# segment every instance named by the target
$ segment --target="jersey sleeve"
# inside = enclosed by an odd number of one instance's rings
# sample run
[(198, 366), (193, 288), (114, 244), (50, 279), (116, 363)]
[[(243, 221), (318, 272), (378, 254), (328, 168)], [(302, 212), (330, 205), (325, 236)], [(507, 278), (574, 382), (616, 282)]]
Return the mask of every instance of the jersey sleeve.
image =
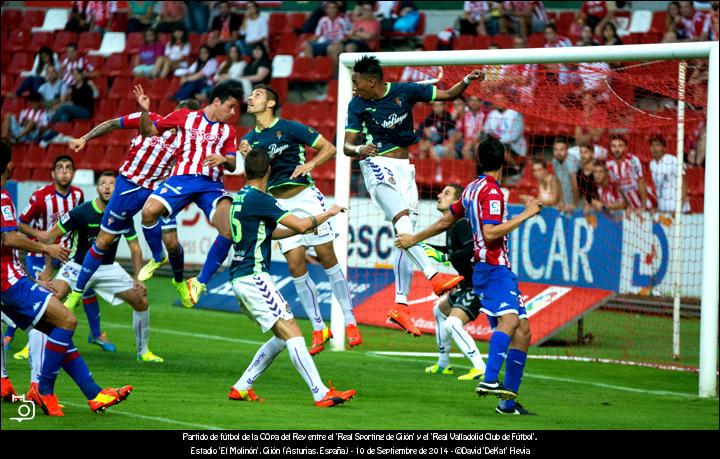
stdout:
[(229, 135), (223, 145), (221, 152), (222, 156), (236, 156), (237, 150), (237, 140), (236, 135), (237, 137), (236, 131), (234, 127), (228, 124), (229, 131)]
[(64, 214), (60, 219), (57, 224), (63, 232), (63, 235), (73, 231), (77, 228), (83, 226), (83, 219), (81, 214), (80, 207), (74, 207), (71, 211)]
[(36, 193), (33, 193), (28, 203), (23, 211), (19, 217), (19, 221), (25, 224), (29, 224), (38, 217), (41, 212), (39, 201), (37, 197)]
[(271, 196), (264, 194), (259, 195), (257, 210), (257, 212), (262, 218), (266, 218), (278, 222), (283, 218), (290, 213), (281, 203)]
[(643, 178), (643, 170), (642, 165), (638, 157), (636, 156), (632, 156), (630, 160), (631, 168), (633, 176), (635, 180), (642, 178)]
[(464, 217), (465, 213), (465, 209), (464, 207), (461, 199), (460, 199), (456, 201), (450, 206), (450, 211), (454, 218), (457, 220)]
[(414, 102), (432, 102), (436, 99), (437, 93), (437, 88), (435, 85), (412, 83), (406, 83), (408, 92), (409, 92), (411, 97)]
[(290, 124), (292, 127), (292, 133), (294, 137), (300, 141), (299, 143), (310, 146), (314, 148), (318, 141), (321, 136), (318, 131), (313, 128), (298, 122), (291, 122)]
[(347, 132), (353, 132), (357, 133), (361, 132), (362, 128), (362, 124), (360, 118), (360, 114), (352, 100), (348, 107), (348, 112), (346, 117), (345, 130)]
[(17, 222), (15, 216), (15, 212), (13, 204), (10, 198), (6, 193), (2, 193), (0, 201), (0, 232), (4, 232), (17, 231)]
[[(122, 129), (136, 130), (140, 128), (140, 124), (141, 112), (137, 112), (120, 117), (120, 124)], [(149, 113), (150, 119), (154, 122), (158, 121), (163, 118), (155, 112)]]
[(188, 113), (191, 111), (187, 109), (180, 109), (169, 114), (163, 118), (156, 120), (154, 123), (160, 132), (175, 128), (179, 128), (183, 127), (188, 115)]
[(483, 224), (501, 224), (504, 213), (505, 204), (502, 193), (497, 186), (489, 189), (492, 190), (496, 190), (496, 194), (489, 191), (483, 192), (479, 197), (480, 202), (481, 220)]

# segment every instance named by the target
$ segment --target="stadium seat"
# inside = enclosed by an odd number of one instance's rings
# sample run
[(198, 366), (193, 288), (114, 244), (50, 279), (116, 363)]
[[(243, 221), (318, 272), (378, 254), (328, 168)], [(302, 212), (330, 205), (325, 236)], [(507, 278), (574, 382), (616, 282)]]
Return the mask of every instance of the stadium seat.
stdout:
[(85, 149), (81, 151), (80, 158), (87, 158), (90, 164), (90, 167), (81, 167), (86, 168), (95, 169), (96, 166), (99, 169), (108, 169), (105, 164), (107, 162), (106, 148), (105, 146), (95, 142), (91, 142), (87, 144)]
[(475, 37), (471, 35), (458, 35), (453, 42), (453, 50), (470, 50), (475, 49), (474, 41)]
[(150, 81), (149, 85), (146, 89), (151, 96), (155, 98), (164, 98), (168, 91), (170, 80), (166, 79), (157, 78)]
[(651, 25), (649, 31), (657, 34), (664, 35), (667, 31), (667, 22), (666, 24), (667, 12), (665, 11), (655, 11), (653, 13)]
[(157, 113), (164, 116), (173, 112), (175, 109), (177, 102), (174, 100), (164, 98), (160, 100), (159, 105), (157, 109)]
[(102, 56), (96, 55), (92, 55), (86, 54), (84, 57), (86, 60), (96, 71), (101, 72), (104, 66), (104, 62), (105, 60)]
[(137, 54), (144, 42), (144, 40), (142, 32), (132, 32), (127, 34), (126, 38), (125, 47), (125, 53), (132, 55)]
[(116, 78), (113, 83), (108, 95), (111, 98), (121, 99), (127, 97), (132, 94), (132, 88), (131, 83), (132, 81), (130, 77), (121, 76)]
[(48, 31), (50, 32), (63, 29), (67, 23), (69, 18), (70, 9), (66, 8), (50, 8), (45, 14), (44, 21), (40, 27), (33, 28), (33, 32), (40, 31)]
[(425, 188), (434, 186), (440, 177), (438, 177), (438, 162), (434, 159), (428, 158), (426, 159), (416, 159), (412, 161), (415, 166), (416, 172), (416, 180), (418, 185)]
[(2, 17), (1, 21), (3, 29), (10, 30), (18, 26), (22, 21), (22, 11), (18, 9), (7, 9), (3, 8), (2, 13)]
[(270, 14), (268, 22), (268, 31), (270, 37), (279, 35), (283, 34), (285, 28), (286, 18), (286, 14), (281, 12), (274, 12)]
[(486, 35), (479, 35), (474, 38), (474, 45), (475, 49), (488, 49), (491, 41), (490, 37)]
[(299, 45), (300, 42), (297, 37), (293, 34), (285, 33), (279, 37), (276, 48), (275, 50), (276, 54), (281, 54), (296, 55), (296, 49)]
[(22, 98), (6, 98), (3, 102), (2, 107), (2, 111), (3, 115), (6, 113), (18, 113), (24, 108), (25, 102)]
[(139, 108), (134, 98), (129, 97), (125, 97), (120, 99), (118, 103), (117, 110), (117, 116), (121, 116), (130, 114), (139, 111)]
[(17, 168), (14, 168), (13, 173), (12, 179), (18, 181), (27, 181), (31, 179), (31, 176), (32, 170), (28, 168), (15, 167)]
[(568, 36), (570, 32), (571, 25), (575, 22), (575, 11), (562, 11), (557, 19), (556, 26), (558, 34), (564, 36)]
[(117, 77), (118, 76), (129, 76), (131, 73), (131, 69), (125, 54), (117, 53), (115, 54), (111, 54), (105, 61), (104, 65), (100, 69), (101, 75)]
[(686, 169), (686, 173), (685, 177), (687, 184), (688, 194), (698, 196), (704, 195), (705, 181), (705, 169), (702, 167), (690, 167)]
[(126, 146), (108, 146), (105, 151), (105, 155), (108, 160), (110, 164), (109, 168), (114, 169), (118, 169), (122, 164), (125, 159), (128, 150)]
[(18, 73), (24, 70), (31, 70), (33, 65), (34, 58), (33, 54), (24, 52), (14, 52), (10, 65), (7, 71), (14, 73)]
[(34, 27), (41, 27), (44, 21), (45, 12), (41, 10), (32, 10), (30, 11), (25, 11), (22, 16), (21, 25), (26, 28), (31, 29)]
[(650, 31), (652, 25), (653, 19), (653, 15), (652, 11), (646, 10), (634, 10), (632, 14), (628, 30), (631, 34), (634, 33), (645, 33)]
[(333, 159), (319, 166), (312, 171), (312, 175), (315, 180), (334, 179), (335, 177), (335, 160)]
[(37, 50), (44, 46), (52, 48), (53, 44), (53, 34), (50, 32), (33, 32), (30, 47), (31, 50)]
[(290, 32), (295, 33), (295, 30), (301, 29), (307, 19), (306, 14), (301, 12), (296, 12), (292, 13), (289, 13), (286, 20), (284, 32)]
[(113, 13), (112, 14), (111, 19), (110, 30), (114, 32), (120, 32), (125, 33), (127, 29), (128, 21), (129, 17), (128, 16), (128, 12), (124, 11), (118, 11)]
[(538, 33), (531, 33), (528, 39), (528, 47), (531, 48), (543, 48), (546, 42), (545, 38), (543, 34), (538, 32)]
[(125, 130), (117, 130), (111, 132), (107, 137), (107, 145), (112, 146), (117, 146), (126, 147), (129, 145), (130, 141), (135, 134), (133, 131)]
[(95, 54), (105, 56), (109, 56), (115, 53), (123, 53), (125, 49), (125, 43), (126, 37), (124, 32), (105, 32), (102, 36), (102, 40), (97, 51), (90, 51), (90, 54)]
[(62, 134), (69, 135), (73, 134), (72, 133), (73, 127), (72, 122), (57, 122), (53, 124), (53, 130)]
[(424, 37), (423, 44), (423, 49), (427, 51), (434, 51), (438, 49), (438, 39), (437, 35), (427, 35)]
[(500, 34), (493, 36), (491, 42), (497, 46), (502, 49), (511, 49), (515, 47), (514, 40), (515, 36), (505, 34), (503, 35)]
[(285, 103), (288, 94), (289, 80), (288, 78), (276, 78), (271, 80), (270, 84), (276, 91), (280, 99), (281, 103)]
[(312, 58), (308, 57), (297, 57), (294, 61), (293, 66), (293, 70), (289, 80), (293, 81), (307, 81), (308, 75), (312, 74)]
[(199, 49), (203, 44), (207, 43), (208, 34), (191, 33), (188, 37), (191, 48), (191, 55), (197, 55)]
[(56, 52), (61, 53), (65, 51), (65, 49), (69, 43), (77, 43), (78, 38), (76, 33), (62, 30), (55, 32), (55, 38), (52, 49)]
[(327, 88), (327, 92), (326, 96), (325, 101), (332, 104), (335, 104), (337, 100), (338, 88), (338, 80), (333, 79), (329, 81)]
[(14, 28), (10, 30), (10, 31), (7, 43), (2, 47), (12, 52), (23, 51), (30, 50), (31, 37), (31, 33), (29, 29), (19, 28)]
[(73, 121), (72, 136), (78, 138), (79, 137), (90, 131), (92, 129), (93, 125), (92, 121), (82, 119), (78, 119)]
[(333, 64), (331, 58), (325, 56), (315, 57), (313, 63), (313, 71), (312, 76), (315, 81), (328, 81), (334, 77)]
[(96, 50), (100, 48), (102, 38), (102, 34), (99, 32), (81, 32), (79, 36), (78, 43), (78, 49), (83, 52), (86, 52), (90, 50)]
[(223, 183), (226, 190), (233, 191), (239, 191), (245, 184), (245, 179), (244, 175), (231, 175), (225, 174), (223, 177)]

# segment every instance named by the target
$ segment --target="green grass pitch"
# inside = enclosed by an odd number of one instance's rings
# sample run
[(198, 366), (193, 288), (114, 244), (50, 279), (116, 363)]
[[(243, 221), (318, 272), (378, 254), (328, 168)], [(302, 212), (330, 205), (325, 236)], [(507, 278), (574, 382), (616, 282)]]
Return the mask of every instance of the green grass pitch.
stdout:
[[(474, 382), (458, 381), (455, 377), (424, 374), (424, 367), (435, 362), (433, 357), (393, 357), (372, 353), (391, 350), (430, 352), (435, 350), (434, 336), (413, 338), (398, 331), (361, 326), (365, 342), (360, 348), (340, 353), (325, 351), (315, 358), (321, 376), (341, 389), (355, 388), (358, 396), (344, 406), (328, 409), (314, 408), (309, 391), (291, 364), (286, 352), (279, 355), (270, 369), (256, 382), (256, 393), (267, 399), (265, 403), (230, 402), (227, 398), (228, 389), (242, 373), (262, 341), (268, 338), (244, 315), (170, 307), (175, 292), (166, 278), (149, 281), (152, 326), (151, 349), (167, 361), (160, 365), (138, 364), (135, 359), (130, 307), (102, 305), (103, 326), (119, 350), (110, 355), (87, 343), (87, 322), (81, 310), (75, 341), (101, 387), (131, 384), (136, 388), (128, 400), (102, 414), (91, 414), (81, 393), (64, 373), (58, 378), (57, 391), (60, 401), (66, 405), (64, 418), (47, 418), (39, 412), (35, 419), (21, 423), (9, 420), (18, 413), (12, 404), (2, 403), (2, 429), (458, 429), (718, 429), (718, 399), (697, 399), (697, 374), (595, 363), (529, 360), (520, 399), (525, 407), (539, 414), (533, 417), (503, 417), (494, 413), (495, 399), (477, 397)], [(27, 390), (28, 363), (12, 360), (12, 355), (27, 338), (19, 331), (8, 359), (8, 369), (16, 390)], [(457, 375), (467, 368), (466, 359), (452, 359)], [(309, 323), (300, 321), (309, 341)]]

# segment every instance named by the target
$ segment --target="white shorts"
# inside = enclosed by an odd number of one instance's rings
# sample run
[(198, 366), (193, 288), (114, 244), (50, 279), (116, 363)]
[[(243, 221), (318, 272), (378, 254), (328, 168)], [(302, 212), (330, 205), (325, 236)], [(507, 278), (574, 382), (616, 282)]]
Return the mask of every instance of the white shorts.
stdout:
[(287, 302), (276, 287), (268, 273), (264, 273), (238, 278), (232, 281), (232, 287), (236, 297), (243, 308), (243, 312), (260, 325), (263, 333), (271, 329), (279, 319), (290, 320), (294, 317)]
[[(325, 199), (322, 193), (316, 187), (307, 187), (302, 191), (293, 197), (286, 199), (277, 199), (286, 209), (294, 215), (300, 218), (304, 218), (320, 214), (326, 211)], [(278, 240), (282, 254), (299, 247), (311, 247), (324, 244), (333, 241), (336, 235), (330, 221), (327, 221), (319, 226), (313, 234), (297, 234), (288, 238)], [(284, 228), (280, 223), (278, 226)]]
[[(408, 210), (410, 217), (414, 220), (418, 213), (418, 192), (415, 180), (415, 166), (410, 163), (409, 159), (404, 159), (388, 158), (380, 156), (366, 158), (360, 162), (361, 169), (366, 187), (373, 201), (377, 205), (382, 209), (384, 207), (378, 201), (378, 197), (376, 191), (378, 185), (383, 184), (390, 186), (397, 191), (402, 203), (394, 203), (395, 206), (399, 206)], [(390, 219), (386, 215), (386, 220), (391, 221)]]
[[(91, 288), (106, 301), (113, 305), (118, 305), (125, 302), (116, 295), (134, 288), (134, 283), (132, 277), (116, 262), (111, 265), (101, 265), (93, 275), (87, 284), (87, 289)], [(72, 290), (75, 288), (79, 273), (82, 268), (78, 263), (71, 261), (62, 266), (56, 278), (68, 284)]]

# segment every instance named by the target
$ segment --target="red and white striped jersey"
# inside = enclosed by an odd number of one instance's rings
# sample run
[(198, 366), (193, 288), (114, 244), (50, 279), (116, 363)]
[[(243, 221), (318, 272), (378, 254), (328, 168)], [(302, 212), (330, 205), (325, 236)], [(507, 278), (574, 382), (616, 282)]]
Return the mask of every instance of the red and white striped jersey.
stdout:
[(638, 180), (643, 179), (643, 170), (642, 165), (638, 157), (628, 153), (625, 157), (619, 160), (615, 159), (609, 159), (606, 163), (610, 180), (615, 185), (619, 188), (626, 200), (629, 207), (636, 209), (651, 209), (657, 207), (657, 202), (654, 190), (649, 184), (647, 180), (645, 180), (647, 192), (645, 205), (643, 206), (638, 184)]
[(507, 1), (501, 3), (506, 11), (523, 11), (528, 8), (532, 8), (532, 15), (534, 19), (543, 23), (548, 23), (549, 21), (544, 5), (543, 1)]
[[(157, 136), (144, 137), (138, 133), (133, 139), (128, 153), (120, 169), (119, 173), (138, 185), (151, 190), (155, 190), (170, 176), (175, 160), (175, 155), (177, 148), (177, 138), (175, 129), (170, 129)], [(120, 123), (123, 129), (140, 129), (140, 111), (120, 118)], [(152, 112), (149, 115), (152, 121), (156, 122), (162, 119), (162, 115)]]
[(546, 42), (544, 46), (545, 48), (564, 47), (572, 47), (573, 45), (572, 41), (568, 38), (560, 35), (556, 35), (556, 41), (553, 43)]
[(694, 39), (698, 39), (702, 37), (704, 33), (709, 33), (709, 27), (706, 15), (700, 11), (696, 11), (692, 18), (688, 18), (682, 17), (679, 26), (683, 29), (685, 38)]
[[(0, 249), (0, 291), (4, 292), (18, 282), (25, 274), (20, 264), (16, 253), (6, 245), (2, 245)], [(4, 233), (18, 230), (15, 214), (15, 209), (11, 197), (4, 188), (0, 192), (0, 232)]]
[(33, 121), (36, 127), (46, 127), (49, 123), (49, 119), (47, 110), (43, 108), (35, 109), (29, 107), (22, 110), (19, 115), (18, 120), (19, 125), (25, 125), (27, 121)]
[(491, 265), (511, 267), (507, 243), (507, 236), (490, 242), (485, 241), (482, 229), (485, 224), (496, 225), (508, 221), (508, 214), (503, 192), (497, 181), (491, 176), (481, 175), (468, 185), (462, 193), (461, 199), (455, 202), (449, 209), (456, 220), (465, 217), (470, 223), (473, 231), (474, 251), (473, 261), (486, 263)]
[(490, 10), (489, 1), (464, 1), (464, 11), (468, 12), (473, 21), (477, 22), (481, 20), (484, 16), (488, 14)]
[(163, 132), (170, 129), (177, 129), (177, 137), (176, 162), (171, 175), (182, 175), (197, 174), (207, 176), (216, 181), (222, 176), (222, 167), (211, 167), (203, 164), (206, 158), (211, 155), (236, 156), (236, 132), (234, 127), (224, 122), (211, 122), (205, 115), (203, 111), (192, 111), (188, 109), (180, 109), (157, 121), (156, 125), (159, 131)]
[(600, 200), (606, 207), (608, 206), (617, 204), (623, 202), (624, 200), (620, 192), (612, 182), (608, 182), (608, 184), (604, 186), (598, 184), (597, 189), (597, 193)]
[(475, 112), (468, 110), (458, 117), (456, 122), (455, 129), (463, 134), (463, 138), (467, 141), (478, 139), (485, 123), (486, 115), (481, 109)]
[(327, 16), (323, 16), (318, 23), (315, 31), (315, 35), (326, 42), (334, 43), (344, 38), (346, 34), (350, 31), (350, 25), (347, 19), (342, 16), (337, 16), (334, 20)]
[[(84, 202), (84, 192), (79, 188), (71, 185), (66, 195), (59, 194), (53, 184), (49, 184), (33, 192), (27, 205), (19, 217), (20, 222), (30, 225), (32, 228), (43, 231), (48, 231), (58, 222), (63, 215)], [(64, 247), (71, 249), (73, 242), (72, 235), (68, 233), (62, 236), (58, 243)], [(43, 256), (39, 253), (30, 253), (31, 256)], [(31, 241), (36, 239), (30, 237)]]
[(72, 71), (76, 68), (84, 72), (91, 72), (94, 70), (94, 66), (86, 59), (83, 57), (78, 57), (75, 61), (70, 61), (67, 57), (61, 62), (62, 74), (62, 81), (69, 87), (74, 85), (75, 81), (72, 75)]

